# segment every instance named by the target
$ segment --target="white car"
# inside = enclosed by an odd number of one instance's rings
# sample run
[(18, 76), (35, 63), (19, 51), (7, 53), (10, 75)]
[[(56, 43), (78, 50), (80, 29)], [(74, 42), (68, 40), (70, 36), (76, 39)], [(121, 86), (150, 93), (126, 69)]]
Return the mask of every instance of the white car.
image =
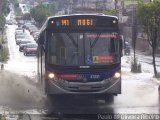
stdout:
[(17, 35), (15, 41), (16, 41), (16, 45), (19, 45), (21, 41), (26, 40), (25, 35)]
[(21, 27), (19, 27), (15, 29), (15, 33), (18, 32), (23, 32), (23, 28)]

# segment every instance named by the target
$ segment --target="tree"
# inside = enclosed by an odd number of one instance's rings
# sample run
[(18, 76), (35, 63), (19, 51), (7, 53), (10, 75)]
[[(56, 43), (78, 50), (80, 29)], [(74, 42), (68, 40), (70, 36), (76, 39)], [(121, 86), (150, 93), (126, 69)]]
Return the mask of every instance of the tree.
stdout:
[(51, 15), (51, 14), (48, 8), (43, 5), (39, 5), (31, 9), (30, 13), (31, 13), (32, 18), (35, 18), (33, 19), (41, 25), (42, 25), (47, 18), (47, 17)]
[(20, 7), (19, 9), (19, 4), (18, 0), (10, 0), (10, 1), (14, 6), (15, 11), (17, 16), (21, 16), (22, 14)]
[(23, 15), (23, 19), (26, 20), (31, 20), (31, 16), (30, 13), (26, 13)]
[(6, 0), (2, 0), (0, 6), (0, 32), (1, 30), (3, 35), (3, 31), (5, 24), (5, 19), (4, 15), (8, 13), (8, 6), (7, 2), (9, 1)]
[(49, 5), (49, 10), (51, 14), (51, 15), (55, 14), (56, 8), (55, 4), (57, 3), (53, 3)]
[(136, 10), (136, 6), (133, 6), (132, 13), (132, 44), (134, 53), (133, 60), (131, 64), (131, 72), (138, 73), (142, 72), (141, 71), (141, 64), (138, 64), (138, 59), (136, 57), (136, 50), (137, 36), (137, 18), (136, 13), (137, 15)]
[(116, 12), (117, 10), (117, 6), (118, 0), (115, 0), (114, 4), (115, 8)]
[(3, 29), (5, 25), (5, 17), (2, 15), (0, 15), (0, 30), (4, 31), (3, 30)]
[(115, 10), (107, 10), (103, 12), (105, 15), (117, 15), (117, 11)]
[(137, 17), (140, 24), (141, 25), (144, 32), (145, 33), (146, 33), (148, 38), (148, 42), (152, 49), (153, 65), (155, 77), (159, 77), (158, 76), (156, 68), (155, 57), (155, 52), (157, 47), (158, 39), (158, 35), (160, 32), (160, 13), (159, 15), (160, 11), (160, 3), (159, 1), (155, 1), (147, 3), (143, 3), (142, 1), (138, 3), (138, 6)]
[(10, 9), (9, 11), (8, 1), (6, 0), (2, 0), (1, 3), (2, 1), (1, 5), (2, 3), (2, 9), (4, 15), (5, 13), (5, 15), (9, 13)]

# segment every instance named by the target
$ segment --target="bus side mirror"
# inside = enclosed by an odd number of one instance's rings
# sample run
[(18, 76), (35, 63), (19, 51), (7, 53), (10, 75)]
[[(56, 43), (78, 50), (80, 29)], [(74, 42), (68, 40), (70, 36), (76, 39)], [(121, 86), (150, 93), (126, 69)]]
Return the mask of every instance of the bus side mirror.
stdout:
[(44, 44), (44, 40), (42, 38), (38, 38), (37, 43), (38, 44), (43, 45)]
[(43, 45), (44, 44), (44, 40), (45, 36), (43, 31), (41, 34), (40, 32), (40, 35), (38, 37), (37, 44)]

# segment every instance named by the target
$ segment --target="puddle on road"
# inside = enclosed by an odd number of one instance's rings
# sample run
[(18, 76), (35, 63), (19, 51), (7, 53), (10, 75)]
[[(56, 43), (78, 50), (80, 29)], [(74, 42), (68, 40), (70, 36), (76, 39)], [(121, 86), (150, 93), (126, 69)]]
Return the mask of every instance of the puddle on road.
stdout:
[(14, 73), (13, 73), (9, 71), (0, 71), (0, 106), (7, 106), (16, 109), (37, 108), (35, 107), (42, 108), (44, 104), (46, 99), (41, 93), (37, 86), (34, 82), (31, 81), (34, 81), (29, 79), (31, 78)]

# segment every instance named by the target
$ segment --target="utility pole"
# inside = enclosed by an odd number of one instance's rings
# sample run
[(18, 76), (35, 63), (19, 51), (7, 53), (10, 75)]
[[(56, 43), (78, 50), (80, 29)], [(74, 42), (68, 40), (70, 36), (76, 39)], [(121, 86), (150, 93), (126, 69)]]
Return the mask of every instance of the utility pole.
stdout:
[(136, 9), (137, 8), (133, 7), (132, 16), (132, 40), (134, 52), (134, 65), (136, 62), (136, 53), (135, 52), (136, 46), (137, 32), (137, 21), (135, 17), (136, 17)]
[(118, 0), (115, 0), (114, 3), (115, 9), (117, 12), (117, 6)]
[[(0, 0), (0, 2), (1, 4), (0, 4), (0, 17), (1, 17), (2, 14), (2, 5), (3, 5), (3, 1), (2, 0)], [(2, 51), (1, 49), (2, 49), (2, 44), (0, 43), (0, 62), (2, 57), (1, 51)], [(1, 28), (0, 28), (0, 39), (1, 39)], [(2, 26), (0, 25), (0, 26)], [(0, 18), (1, 19), (1, 18)], [(1, 24), (1, 23), (0, 23)]]
[(141, 71), (141, 64), (139, 64), (137, 59), (136, 58), (136, 47), (137, 33), (137, 27), (136, 12), (136, 6), (133, 5), (132, 10), (132, 41), (134, 53), (134, 56), (131, 69), (132, 72), (140, 73)]
[[(2, 6), (3, 6), (3, 0), (0, 0), (0, 19), (2, 19), (3, 16), (3, 10), (2, 10)], [(2, 31), (3, 34), (2, 21), (0, 22), (0, 32)], [(0, 34), (0, 35), (2, 35)], [(2, 37), (0, 36), (0, 37)]]

